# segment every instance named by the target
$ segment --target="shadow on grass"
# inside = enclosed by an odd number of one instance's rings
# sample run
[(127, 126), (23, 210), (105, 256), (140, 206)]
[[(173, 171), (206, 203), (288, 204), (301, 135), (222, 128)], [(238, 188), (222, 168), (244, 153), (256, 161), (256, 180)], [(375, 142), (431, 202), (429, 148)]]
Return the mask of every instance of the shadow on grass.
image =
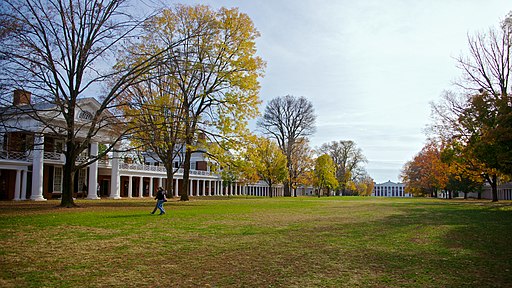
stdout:
[(387, 217), (372, 224), (375, 229), (380, 229), (386, 232), (375, 246), (383, 245), (388, 249), (380, 249), (370, 248), (365, 255), (372, 263), (376, 263), (386, 271), (394, 271), (391, 273), (382, 273), (392, 282), (400, 286), (404, 284), (426, 287), (512, 287), (512, 250), (510, 246), (512, 242), (512, 211), (507, 203), (498, 205), (487, 203), (475, 203), (474, 205), (465, 203), (432, 203), (410, 204), (403, 203), (404, 208), (398, 208), (404, 213)]

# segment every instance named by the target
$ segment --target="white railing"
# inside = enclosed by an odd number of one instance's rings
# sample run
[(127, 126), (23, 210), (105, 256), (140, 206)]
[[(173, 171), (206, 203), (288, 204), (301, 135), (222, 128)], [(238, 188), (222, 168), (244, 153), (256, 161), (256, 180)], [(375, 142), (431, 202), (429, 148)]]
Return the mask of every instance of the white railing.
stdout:
[[(167, 169), (163, 166), (157, 166), (141, 164), (137, 164), (120, 163), (119, 168), (123, 170), (147, 171), (154, 172), (160, 172), (165, 173)], [(213, 173), (209, 171), (195, 170), (191, 169), (190, 171), (190, 175), (194, 175), (209, 176), (214, 175)], [(184, 171), (182, 167), (175, 172), (177, 173), (175, 174), (183, 174)]]
[[(207, 176), (212, 175), (211, 172), (207, 171), (199, 170), (192, 170), (191, 168), (190, 173), (192, 175), (198, 175)], [(183, 169), (179, 169), (181, 170), (177, 172), (179, 172), (183, 173)]]
[(64, 155), (62, 153), (58, 152), (46, 152), (45, 150), (44, 155), (44, 160), (51, 160), (60, 161), (64, 162)]
[(87, 162), (89, 159), (89, 157), (87, 153), (81, 153), (77, 156), (76, 161), (79, 162)]
[(165, 167), (148, 165), (142, 164), (136, 164), (120, 163), (119, 166), (120, 169), (127, 170), (145, 171), (158, 172), (166, 172), (166, 171)]
[(8, 160), (23, 161), (28, 161), (29, 159), (27, 153), (23, 152), (4, 151), (2, 151), (4, 150), (0, 151), (0, 159)]

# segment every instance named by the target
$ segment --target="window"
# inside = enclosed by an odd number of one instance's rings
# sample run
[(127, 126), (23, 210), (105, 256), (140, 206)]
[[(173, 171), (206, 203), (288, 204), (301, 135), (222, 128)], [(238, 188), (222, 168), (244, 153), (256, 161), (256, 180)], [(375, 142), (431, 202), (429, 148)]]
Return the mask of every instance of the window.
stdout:
[(54, 175), (53, 188), (53, 192), (56, 192), (61, 193), (62, 191), (62, 167), (54, 167)]
[(91, 112), (87, 111), (81, 111), (81, 113), (79, 115), (79, 119), (86, 120), (92, 120), (93, 116)]
[(78, 172), (78, 191), (85, 191), (86, 185), (86, 169), (80, 169)]
[(54, 152), (61, 153), (63, 152), (64, 148), (64, 140), (60, 139), (55, 139), (54, 146)]

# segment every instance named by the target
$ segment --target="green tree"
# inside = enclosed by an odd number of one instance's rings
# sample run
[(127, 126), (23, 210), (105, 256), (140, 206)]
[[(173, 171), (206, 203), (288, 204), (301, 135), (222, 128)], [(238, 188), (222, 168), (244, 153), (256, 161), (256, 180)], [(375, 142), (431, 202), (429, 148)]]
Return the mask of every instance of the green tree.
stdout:
[(314, 180), (315, 186), (318, 190), (318, 197), (320, 197), (321, 192), (325, 189), (327, 190), (326, 193), (328, 196), (330, 190), (334, 189), (338, 186), (338, 182), (335, 176), (336, 167), (334, 162), (330, 156), (325, 153), (317, 158), (315, 162), (314, 175)]

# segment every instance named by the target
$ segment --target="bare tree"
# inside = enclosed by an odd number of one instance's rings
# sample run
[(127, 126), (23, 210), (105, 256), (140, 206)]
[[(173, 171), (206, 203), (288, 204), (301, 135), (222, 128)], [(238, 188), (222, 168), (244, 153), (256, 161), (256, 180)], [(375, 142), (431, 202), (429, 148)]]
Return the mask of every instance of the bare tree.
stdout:
[(284, 196), (291, 196), (290, 184), (296, 181), (289, 178), (294, 176), (292, 164), (292, 156), (295, 152), (296, 144), (299, 138), (304, 138), (313, 134), (316, 130), (315, 125), (316, 117), (312, 103), (304, 97), (297, 97), (290, 95), (275, 98), (270, 101), (266, 107), (263, 117), (257, 121), (257, 125), (262, 128), (264, 133), (276, 140), (280, 148), (287, 157), (289, 177), (284, 186)]
[[(108, 60), (114, 55), (122, 41), (134, 36), (140, 22), (126, 13), (125, 1), (89, 0), (6, 0), (1, 4), (2, 20), (16, 28), (6, 32), (8, 36), (0, 38), (0, 77), (3, 99), (8, 99), (6, 94), (15, 89), (21, 89), (32, 92), (33, 106), (18, 111), (32, 118), (42, 125), (41, 131), (58, 135), (64, 135), (65, 141), (64, 153), (66, 158), (63, 170), (63, 187), (61, 205), (68, 207), (75, 206), (72, 195), (74, 173), (96, 160), (103, 155), (92, 155), (85, 161), (77, 161), (80, 154), (88, 149), (91, 139), (104, 129), (116, 130), (116, 136), (108, 142), (112, 145), (102, 152), (107, 153), (122, 139), (126, 128), (117, 118), (114, 102), (119, 93), (134, 82), (140, 73), (144, 73), (151, 62), (139, 63), (125, 70), (112, 72), (108, 67)], [(99, 107), (87, 121), (77, 121), (81, 100), (94, 91), (99, 91), (107, 79), (116, 79), (98, 100)], [(13, 110), (4, 110), (3, 118)], [(9, 106), (10, 102), (1, 105)]]
[(348, 140), (341, 140), (337, 142), (335, 141), (328, 143), (324, 143), (319, 149), (320, 154), (328, 154), (333, 160), (335, 164), (336, 170), (335, 174), (342, 192), (342, 195), (346, 194), (347, 188), (351, 187), (354, 182), (357, 178), (365, 175), (367, 173), (361, 165), (367, 162), (366, 158), (363, 154), (361, 149), (356, 146), (355, 142)]

